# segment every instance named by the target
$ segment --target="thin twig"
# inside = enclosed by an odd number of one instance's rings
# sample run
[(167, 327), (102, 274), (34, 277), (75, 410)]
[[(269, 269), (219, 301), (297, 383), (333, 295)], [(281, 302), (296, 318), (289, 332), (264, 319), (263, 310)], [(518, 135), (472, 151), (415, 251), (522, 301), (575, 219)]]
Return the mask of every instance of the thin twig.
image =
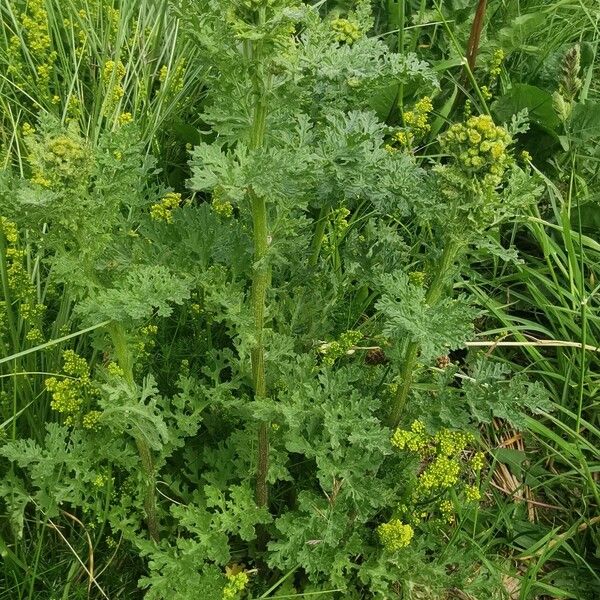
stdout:
[(583, 349), (593, 352), (600, 352), (600, 347), (591, 346), (586, 344), (584, 345), (578, 342), (574, 342), (562, 340), (540, 340), (536, 341), (475, 341), (465, 342), (465, 347), (545, 347), (565, 347)]
[[(489, 348), (502, 347), (563, 347), (580, 349), (584, 349), (591, 352), (600, 352), (600, 347), (565, 340), (543, 339), (528, 341), (503, 341), (483, 340), (468, 341), (464, 343), (464, 347), (485, 347)], [(385, 350), (380, 346), (355, 346), (347, 352), (350, 354), (357, 350), (369, 351), (370, 350)]]

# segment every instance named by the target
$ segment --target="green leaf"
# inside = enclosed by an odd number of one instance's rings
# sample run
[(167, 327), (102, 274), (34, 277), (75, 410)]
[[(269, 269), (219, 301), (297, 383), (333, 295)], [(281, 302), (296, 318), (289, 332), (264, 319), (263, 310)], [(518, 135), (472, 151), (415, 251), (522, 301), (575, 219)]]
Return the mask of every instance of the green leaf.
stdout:
[(516, 476), (521, 476), (523, 469), (523, 464), (527, 459), (527, 455), (524, 451), (508, 448), (500, 448), (492, 450), (492, 453), (498, 462), (505, 464), (511, 467), (511, 469)]
[(386, 275), (381, 278), (383, 293), (381, 299), (376, 303), (376, 308), (384, 318), (383, 334), (399, 342), (407, 338), (412, 342), (418, 343), (421, 349), (421, 360), (427, 362), (454, 349), (460, 348), (473, 335), (473, 321), (478, 313), (463, 296), (455, 299), (445, 298), (433, 305), (429, 305), (426, 300), (426, 291), (423, 287), (411, 284), (406, 274), (399, 272), (392, 275)]
[(551, 411), (552, 407), (547, 390), (539, 382), (531, 382), (522, 374), (513, 374), (510, 368), (505, 365), (488, 361), (481, 358), (476, 361), (471, 379), (465, 381), (463, 387), (465, 398), (474, 419), (480, 423), (491, 423), (494, 418), (499, 418), (504, 420), (515, 427), (524, 427), (527, 413), (537, 413), (545, 411)]
[(510, 123), (512, 116), (517, 114), (525, 109), (528, 111), (530, 120), (536, 123), (548, 131), (553, 132), (560, 124), (560, 120), (554, 111), (552, 99), (552, 94), (536, 86), (525, 84), (515, 84), (509, 91), (495, 102), (492, 108), (498, 120), (502, 122)]
[(542, 10), (531, 13), (522, 14), (513, 19), (509, 25), (501, 29), (498, 33), (499, 40), (504, 50), (508, 53), (514, 50), (534, 51), (538, 48), (528, 46), (527, 42), (531, 35), (537, 33), (548, 17)]
[(571, 140), (575, 142), (585, 143), (600, 137), (600, 103), (594, 102), (587, 102), (584, 104), (578, 103), (574, 105), (569, 128)]
[(76, 308), (76, 312), (83, 317), (85, 322), (91, 321), (96, 322), (100, 319), (123, 323), (130, 325), (132, 321), (138, 321), (149, 318), (155, 313), (162, 318), (168, 316), (173, 312), (172, 304), (182, 304), (184, 300), (189, 298), (193, 280), (187, 276), (176, 276), (166, 267), (160, 266), (142, 265), (132, 269), (121, 281), (120, 285), (99, 291), (82, 300)]

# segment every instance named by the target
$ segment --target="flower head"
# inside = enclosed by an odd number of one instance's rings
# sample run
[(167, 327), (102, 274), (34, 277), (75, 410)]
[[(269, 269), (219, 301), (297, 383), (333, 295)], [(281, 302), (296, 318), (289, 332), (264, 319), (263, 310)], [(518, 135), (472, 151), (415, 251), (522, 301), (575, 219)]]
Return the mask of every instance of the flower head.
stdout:
[(173, 223), (173, 212), (180, 206), (181, 200), (181, 194), (177, 193), (169, 192), (163, 198), (161, 202), (153, 204), (150, 209), (151, 218), (157, 221), (164, 221), (168, 223)]
[(386, 550), (390, 552), (396, 552), (409, 545), (414, 535), (414, 529), (409, 525), (404, 523), (398, 519), (394, 519), (389, 522), (379, 525), (377, 531), (381, 541)]
[(331, 28), (336, 33), (336, 37), (338, 41), (346, 43), (350, 45), (362, 37), (363, 34), (359, 26), (355, 23), (347, 19), (341, 18), (337, 18), (331, 21)]

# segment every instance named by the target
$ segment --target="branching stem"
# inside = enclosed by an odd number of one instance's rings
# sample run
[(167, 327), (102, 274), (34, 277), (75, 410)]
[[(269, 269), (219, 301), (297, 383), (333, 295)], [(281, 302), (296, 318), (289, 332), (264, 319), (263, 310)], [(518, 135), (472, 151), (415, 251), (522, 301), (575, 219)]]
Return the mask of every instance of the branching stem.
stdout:
[[(392, 428), (397, 427), (402, 416), (413, 382), (413, 377), (417, 362), (420, 346), (417, 342), (409, 342), (406, 350), (402, 368), (400, 374), (400, 381), (398, 391), (394, 400), (388, 421)], [(454, 240), (448, 240), (445, 245), (438, 269), (429, 287), (425, 297), (426, 303), (431, 306), (438, 302), (444, 290), (449, 272), (457, 256), (460, 247)]]
[[(145, 478), (145, 487), (143, 500), (149, 536), (155, 541), (159, 541), (159, 523), (156, 504), (156, 474), (151, 449), (146, 439), (142, 436), (135, 436), (135, 441)], [(118, 365), (123, 370), (125, 379), (132, 390), (136, 389), (133, 370), (133, 357), (129, 348), (123, 327), (119, 324), (114, 323), (109, 326), (110, 337), (113, 344)]]

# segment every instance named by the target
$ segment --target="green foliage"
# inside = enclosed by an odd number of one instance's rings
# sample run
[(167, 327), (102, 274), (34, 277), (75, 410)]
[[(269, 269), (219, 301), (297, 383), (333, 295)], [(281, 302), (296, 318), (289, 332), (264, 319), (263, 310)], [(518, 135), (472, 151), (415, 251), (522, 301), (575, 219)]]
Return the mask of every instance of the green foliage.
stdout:
[(431, 305), (427, 302), (425, 289), (421, 286), (411, 284), (409, 276), (401, 272), (384, 276), (381, 281), (382, 295), (376, 306), (384, 320), (383, 332), (387, 337), (397, 339), (407, 339), (421, 347), (421, 361), (428, 362), (441, 355), (447, 354), (449, 350), (460, 348), (473, 335), (473, 321), (477, 315), (477, 310), (469, 304), (465, 297), (453, 298), (445, 298)]
[[(541, 568), (553, 553), (563, 563), (580, 551), (578, 575), (592, 565), (590, 516), (597, 501), (596, 423), (584, 400), (593, 405), (594, 379), (580, 376), (592, 363), (584, 352), (597, 337), (595, 241), (571, 230), (580, 207), (591, 203), (597, 102), (591, 100), (590, 48), (573, 44), (554, 56), (555, 89), (546, 90), (541, 80), (506, 85), (520, 43), (535, 38), (539, 14), (515, 14), (493, 2), (504, 22), (488, 25), (474, 73), (457, 74), (472, 21), (472, 3), (389, 2), (384, 17), (368, 1), (311, 3), (292, 0), (139, 0), (59, 3), (50, 0), (3, 6), (0, 62), (7, 66), (0, 120), (5, 166), (0, 178), (0, 348), (0, 513), (0, 587), (20, 598), (79, 597), (88, 578), (79, 558), (93, 551), (98, 596), (218, 600), (318, 594), (334, 598), (503, 598), (517, 552), (542, 555), (539, 586), (534, 566), (523, 579), (522, 598), (554, 592), (555, 581)], [(579, 478), (584, 516), (554, 539), (545, 523), (525, 524), (525, 504), (500, 499), (501, 476), (541, 496), (529, 506), (552, 507), (563, 484)], [(521, 150), (540, 129), (561, 146), (548, 170)], [(492, 345), (509, 334), (532, 343), (507, 353)], [(526, 449), (512, 452), (499, 435), (507, 429)], [(537, 350), (536, 338), (566, 343)], [(469, 349), (475, 342), (492, 346), (486, 356)], [(552, 473), (540, 447), (552, 447)], [(400, 31), (379, 36), (386, 22)]]
[(552, 410), (546, 390), (538, 383), (531, 383), (522, 374), (512, 375), (507, 365), (501, 365), (480, 361), (473, 371), (473, 381), (465, 381), (465, 398), (470, 408), (472, 417), (480, 423), (491, 423), (493, 418), (500, 418), (521, 429), (524, 425), (522, 416), (526, 410), (533, 413)]
[(92, 297), (88, 297), (78, 305), (77, 312), (82, 315), (87, 315), (87, 320), (107, 320), (131, 324), (133, 322), (149, 318), (154, 314), (160, 317), (166, 317), (172, 314), (172, 304), (182, 304), (184, 300), (189, 298), (191, 281), (185, 278), (179, 278), (170, 273), (166, 267), (159, 266), (143, 265), (129, 271), (124, 275), (123, 280), (117, 282), (117, 286), (103, 290)]

